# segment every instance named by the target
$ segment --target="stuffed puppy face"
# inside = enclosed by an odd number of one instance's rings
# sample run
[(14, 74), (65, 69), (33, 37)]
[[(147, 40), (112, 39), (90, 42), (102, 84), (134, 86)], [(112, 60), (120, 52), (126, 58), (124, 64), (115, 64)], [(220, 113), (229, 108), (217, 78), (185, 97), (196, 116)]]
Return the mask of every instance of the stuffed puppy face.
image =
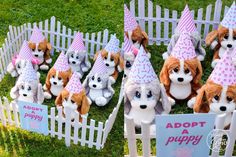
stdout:
[(15, 68), (18, 74), (21, 74), (26, 65), (28, 61), (27, 60), (17, 59), (15, 63)]
[(127, 84), (126, 82), (125, 92), (126, 98), (129, 101), (132, 108), (138, 110), (154, 110), (155, 107), (160, 98), (160, 88), (157, 81), (156, 80), (150, 83), (144, 84), (138, 84), (132, 81), (128, 80)]
[(132, 42), (135, 47), (139, 49), (142, 44), (145, 48), (147, 46), (148, 42), (148, 37), (146, 33), (147, 32), (142, 31), (141, 27), (139, 26), (137, 26), (131, 33), (127, 32), (126, 34), (128, 37)]
[(86, 54), (85, 50), (84, 52), (80, 52), (70, 51), (71, 52), (67, 52), (67, 55), (69, 64), (78, 65), (79, 65), (84, 61), (85, 61)]
[(45, 39), (45, 40), (37, 44), (35, 43), (29, 42), (29, 46), (33, 52), (31, 53), (38, 59), (39, 59), (41, 65), (44, 61), (44, 57), (45, 59), (46, 55), (49, 55), (49, 52), (52, 48), (51, 44)]
[(48, 73), (49, 77), (46, 78), (49, 79), (50, 84), (56, 86), (62, 86), (66, 87), (64, 86), (68, 83), (70, 76), (71, 78), (71, 75), (72, 73), (70, 68), (69, 70), (62, 72), (57, 71), (53, 68), (52, 67)]
[(35, 80), (34, 82), (26, 82), (20, 81), (22, 82), (17, 82), (17, 85), (16, 86), (18, 90), (18, 96), (19, 94), (18, 98), (21, 100), (24, 100), (33, 102), (35, 98), (36, 96), (37, 98), (37, 93), (38, 81)]
[(213, 82), (213, 81), (208, 80), (206, 84), (201, 88), (197, 96), (195, 105), (194, 106), (194, 111), (197, 112), (204, 112), (206, 113), (210, 111), (216, 113), (230, 113), (234, 111), (236, 106), (236, 85), (230, 86), (222, 86)]
[(94, 89), (102, 89), (106, 88), (109, 80), (109, 76), (105, 74), (104, 76), (104, 74), (100, 74), (96, 73), (97, 74), (89, 74), (88, 79), (88, 84), (89, 88)]
[(105, 65), (108, 67), (115, 67), (119, 65), (122, 67), (123, 67), (123, 61), (122, 57), (121, 57), (119, 52), (115, 53), (109, 53), (105, 50), (103, 50), (102, 49), (101, 54), (104, 60)]
[(199, 83), (201, 79), (202, 73), (202, 67), (200, 62), (197, 58), (183, 61), (173, 57), (169, 57), (165, 62), (165, 63), (161, 72), (160, 78), (161, 76), (161, 82), (168, 82), (163, 84), (170, 84), (170, 82), (172, 82), (176, 84), (187, 84), (192, 82), (193, 81), (195, 83)]
[(124, 53), (124, 65), (125, 69), (129, 69), (130, 70), (133, 64), (135, 59), (135, 55), (132, 53)]

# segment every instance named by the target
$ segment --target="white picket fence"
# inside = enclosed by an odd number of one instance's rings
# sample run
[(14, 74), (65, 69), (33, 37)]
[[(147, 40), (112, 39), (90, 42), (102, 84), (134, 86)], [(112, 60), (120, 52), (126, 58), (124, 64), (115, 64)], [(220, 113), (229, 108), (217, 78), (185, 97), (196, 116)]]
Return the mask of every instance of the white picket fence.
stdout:
[[(132, 0), (129, 5), (130, 10), (133, 15), (137, 17), (136, 18), (140, 25), (142, 29), (146, 31), (149, 37), (149, 45), (153, 45), (155, 42), (158, 46), (162, 43), (166, 46), (169, 42), (172, 34), (173, 34), (178, 22), (178, 16), (180, 17), (181, 13), (179, 13), (175, 10), (171, 11), (165, 8), (161, 8), (158, 4), (154, 7), (152, 0)], [(226, 14), (229, 8), (226, 6), (224, 7), (224, 11), (223, 13), (222, 2), (221, 0), (217, 0), (215, 3), (215, 7), (211, 4), (206, 7), (206, 9), (201, 8), (196, 11), (193, 10), (191, 11), (194, 17), (198, 32), (202, 34), (203, 41), (208, 33), (212, 30), (217, 28), (220, 22), (222, 13)], [(154, 16), (154, 12), (156, 12), (156, 16)], [(162, 15), (162, 12), (164, 12), (164, 15)], [(139, 12), (136, 13), (135, 10)], [(138, 8), (135, 7), (137, 6)]]
[[(162, 8), (158, 5), (154, 8), (153, 2), (150, 0), (132, 0), (129, 4), (130, 11), (136, 18), (142, 29), (146, 31), (149, 37), (149, 45), (157, 44), (158, 45), (163, 44), (168, 45), (172, 34), (173, 34), (178, 22), (178, 16), (182, 15), (175, 10), (171, 12), (166, 8)], [(138, 139), (142, 141), (142, 156), (147, 157), (154, 156), (154, 154), (151, 155), (151, 140), (156, 139), (156, 135), (150, 133), (150, 124), (143, 122), (141, 125), (141, 134), (135, 134), (135, 125), (133, 119), (125, 115), (126, 131), (124, 135), (128, 142), (129, 155), (126, 155), (126, 157), (138, 157), (137, 141)], [(198, 9), (197, 16), (194, 10), (191, 11), (195, 19), (196, 26), (198, 31), (202, 34), (202, 39), (204, 40), (207, 34), (214, 29), (217, 29), (222, 17), (226, 14), (229, 8), (226, 5), (223, 13), (222, 0), (216, 0), (214, 10), (212, 4), (208, 5), (205, 10), (205, 14), (203, 8)], [(230, 129), (227, 131), (230, 136), (230, 143), (225, 152), (224, 157), (231, 157), (233, 152), (235, 143), (236, 135), (236, 124), (232, 122)], [(225, 120), (225, 116), (218, 116), (215, 123), (217, 129), (223, 129), (223, 125)], [(219, 152), (212, 152), (211, 157), (219, 157)], [(236, 121), (236, 110), (233, 115), (232, 121)], [(154, 18), (154, 11), (156, 12), (156, 16)], [(162, 15), (162, 11), (164, 12), (164, 16)], [(221, 17), (222, 11), (223, 15)], [(137, 13), (134, 11), (138, 11)], [(205, 15), (205, 17), (202, 16)]]
[[(62, 108), (56, 108), (54, 107), (50, 108), (49, 121), (49, 133), (52, 137), (56, 137), (60, 139), (64, 138), (65, 140), (66, 146), (70, 146), (72, 140), (75, 145), (79, 143), (83, 146), (87, 145), (91, 149), (94, 145), (98, 150), (103, 148), (107, 138), (111, 130), (117, 115), (122, 100), (121, 96), (118, 103), (109, 116), (105, 123), (97, 121), (92, 119), (88, 120), (84, 115), (82, 118), (82, 123), (78, 120), (79, 114), (77, 111), (77, 119), (75, 119), (75, 122), (71, 122), (68, 115), (64, 120), (62, 113)], [(6, 73), (7, 65), (11, 62), (11, 58), (18, 52), (24, 40), (29, 40), (33, 29), (34, 25), (38, 26), (45, 36), (50, 42), (53, 48), (52, 53), (62, 51), (66, 51), (70, 45), (73, 40), (74, 36), (77, 32), (70, 29), (63, 25), (53, 16), (48, 20), (43, 21), (38, 23), (32, 23), (24, 24), (18, 27), (14, 26), (9, 26), (9, 31), (6, 38), (4, 43), (0, 49), (0, 83)], [(87, 33), (83, 34), (83, 37), (87, 51), (92, 59), (93, 55), (94, 57), (95, 52), (101, 49), (106, 45), (109, 40), (109, 32), (107, 29), (103, 31), (96, 33)], [(19, 119), (19, 115), (18, 108), (17, 104), (9, 103), (8, 99), (4, 97), (4, 101), (2, 103), (1, 96), (0, 97), (0, 115), (1, 123), (5, 126), (9, 125), (13, 125), (17, 127), (21, 127)], [(66, 113), (69, 115), (71, 113)]]

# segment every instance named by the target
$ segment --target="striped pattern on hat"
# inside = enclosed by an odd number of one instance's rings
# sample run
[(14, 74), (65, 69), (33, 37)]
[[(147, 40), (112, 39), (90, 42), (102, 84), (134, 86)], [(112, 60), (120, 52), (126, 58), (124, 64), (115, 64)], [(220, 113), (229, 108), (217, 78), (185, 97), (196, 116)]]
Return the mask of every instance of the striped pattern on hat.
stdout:
[(85, 51), (86, 50), (83, 40), (82, 35), (79, 31), (75, 36), (73, 41), (68, 50), (68, 52), (75, 51), (80, 51), (78, 52), (82, 51)]
[(42, 33), (37, 26), (34, 26), (34, 28), (31, 36), (29, 41), (33, 43), (38, 43), (42, 42), (45, 38)]
[(189, 11), (188, 5), (186, 5), (184, 10), (178, 23), (178, 24), (177, 28), (179, 32), (187, 31), (190, 32), (195, 32), (196, 30), (196, 28), (194, 20), (190, 10)]
[(137, 23), (135, 18), (131, 13), (127, 7), (128, 6), (124, 5), (124, 31), (128, 32), (129, 31), (133, 31), (138, 25), (138, 23)]
[(125, 34), (124, 35), (124, 47), (123, 48), (125, 53), (129, 53), (132, 52), (132, 44)]

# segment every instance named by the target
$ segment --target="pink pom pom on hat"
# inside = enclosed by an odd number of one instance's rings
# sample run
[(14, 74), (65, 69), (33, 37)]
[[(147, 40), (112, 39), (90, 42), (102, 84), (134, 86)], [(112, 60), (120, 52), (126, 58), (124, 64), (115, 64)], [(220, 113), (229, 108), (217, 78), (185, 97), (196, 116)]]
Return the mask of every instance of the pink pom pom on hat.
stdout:
[(181, 33), (179, 38), (171, 53), (171, 57), (172, 56), (178, 59), (183, 60), (187, 60), (192, 59), (196, 57), (195, 49), (192, 43), (190, 35), (185, 31), (186, 32)]
[(69, 70), (70, 68), (67, 57), (66, 56), (64, 53), (65, 52), (61, 52), (54, 65), (53, 68), (57, 69), (56, 70), (61, 72)]
[(77, 94), (81, 92), (83, 89), (82, 85), (80, 81), (80, 77), (79, 73), (75, 72), (74, 72), (71, 78), (65, 88), (67, 91), (74, 94), (74, 93), (78, 93)]
[(221, 25), (227, 28), (235, 29), (236, 27), (236, 6), (234, 1), (233, 3), (229, 9), (226, 15), (223, 19), (221, 23)]
[(127, 7), (128, 6), (124, 5), (124, 31), (128, 32), (129, 31), (133, 31), (138, 25), (138, 23), (137, 23), (135, 18), (131, 13)]
[[(215, 83), (219, 84), (223, 86), (227, 86), (231, 85), (236, 84), (236, 68), (234, 64), (233, 65), (232, 56), (230, 50), (227, 50), (224, 55), (222, 59), (220, 59), (220, 60), (217, 64), (209, 77), (209, 80), (211, 80)], [(236, 49), (232, 50), (235, 52), (236, 52)]]
[(102, 74), (106, 74), (108, 71), (108, 67), (106, 66), (100, 53), (99, 54), (90, 72), (93, 74), (97, 74), (95, 73)]
[(153, 81), (154, 80), (158, 79), (153, 68), (149, 59), (142, 46), (141, 47), (139, 50), (137, 57), (136, 57), (133, 65), (129, 74), (128, 80), (129, 79), (130, 79), (136, 83), (141, 84), (145, 83), (149, 83)]
[(80, 51), (78, 52), (82, 51), (85, 51), (86, 50), (83, 40), (82, 35), (79, 31), (75, 36), (73, 41), (68, 50), (69, 51)]
[(188, 5), (186, 5), (184, 11), (183, 11), (180, 19), (178, 23), (177, 28), (179, 32), (185, 32), (183, 31), (191, 32), (191, 33), (196, 31), (196, 28), (193, 16), (192, 15), (190, 10), (189, 9)]
[(32, 34), (29, 41), (34, 43), (38, 43), (42, 42), (45, 38), (42, 33), (37, 26), (34, 26)]

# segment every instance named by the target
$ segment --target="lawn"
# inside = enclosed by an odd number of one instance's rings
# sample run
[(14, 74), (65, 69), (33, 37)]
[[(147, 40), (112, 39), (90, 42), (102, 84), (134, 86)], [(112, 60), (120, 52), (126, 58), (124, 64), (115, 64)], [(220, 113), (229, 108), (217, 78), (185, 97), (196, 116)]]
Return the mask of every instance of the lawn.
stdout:
[[(123, 1), (101, 0), (102, 1), (93, 0), (88, 0), (84, 1), (74, 0), (28, 0), (21, 1), (13, 0), (2, 0), (0, 3), (0, 43), (3, 43), (9, 25), (17, 26), (29, 22), (39, 22), (54, 16), (64, 25), (74, 30), (78, 30), (82, 32), (96, 32), (108, 29), (110, 33), (116, 33), (119, 39), (122, 39), (123, 25)], [(105, 147), (100, 151), (86, 147), (72, 144), (71, 147), (66, 148), (64, 140), (60, 140), (51, 137), (29, 132), (11, 127), (4, 127), (0, 124), (0, 156), (23, 156), (21, 157), (30, 156), (53, 156), (57, 157), (70, 156), (88, 157), (93, 156), (105, 157), (114, 156), (114, 157), (123, 156), (123, 108), (121, 107), (119, 112), (112, 132), (108, 137)], [(93, 104), (89, 113), (89, 118), (104, 122), (117, 104), (121, 81), (118, 81), (114, 86), (116, 92), (111, 102), (106, 107), (97, 107)], [(0, 84), (0, 97), (5, 96), (10, 98), (9, 94), (10, 90), (14, 85), (15, 79), (10, 77), (10, 75), (6, 75)], [(54, 100), (46, 100), (44, 104), (50, 107), (54, 106)], [(47, 72), (41, 72), (41, 82), (44, 83)], [(56, 61), (57, 54), (53, 57), (53, 61)], [(118, 79), (121, 80), (121, 75)]]
[[(153, 0), (153, 6), (157, 5), (157, 4), (161, 6), (161, 8), (166, 8), (170, 10), (170, 11), (175, 10), (179, 11), (178, 12), (178, 16), (180, 16), (180, 12), (184, 9), (186, 3), (188, 4), (190, 9), (195, 11), (196, 12), (198, 8), (203, 8), (205, 13), (206, 6), (212, 3), (214, 8), (215, 0), (179, 0), (175, 1), (171, 0)], [(153, 46), (148, 46), (148, 51), (152, 54), (151, 61), (152, 64), (157, 75), (159, 75), (161, 70), (164, 63), (163, 59), (162, 58), (162, 53), (166, 51), (166, 46), (164, 45), (157, 46), (155, 45), (151, 45)], [(204, 62), (202, 62), (203, 70), (202, 84), (203, 83), (204, 83), (210, 74), (212, 70), (211, 66), (212, 56), (213, 55), (212, 51), (207, 48), (206, 47), (206, 52), (207, 54)], [(173, 107), (171, 113), (172, 114), (176, 114), (193, 113), (192, 109), (189, 109), (186, 104), (188, 102), (183, 102), (182, 104), (178, 104)], [(137, 142), (138, 154), (142, 156), (142, 144), (140, 140)], [(156, 147), (155, 140), (152, 140), (151, 149), (152, 153), (156, 155)], [(222, 0), (223, 2), (223, 6), (227, 5), (228, 6), (232, 5), (233, 0)], [(124, 148), (124, 154), (128, 154), (128, 144), (126, 140)], [(125, 3), (127, 4), (131, 1), (129, 0), (125, 0)], [(163, 13), (163, 9), (162, 9), (162, 15)], [(147, 14), (147, 9), (146, 11), (146, 16)], [(236, 155), (236, 152), (233, 154)], [(136, 13), (138, 12), (136, 9)]]

